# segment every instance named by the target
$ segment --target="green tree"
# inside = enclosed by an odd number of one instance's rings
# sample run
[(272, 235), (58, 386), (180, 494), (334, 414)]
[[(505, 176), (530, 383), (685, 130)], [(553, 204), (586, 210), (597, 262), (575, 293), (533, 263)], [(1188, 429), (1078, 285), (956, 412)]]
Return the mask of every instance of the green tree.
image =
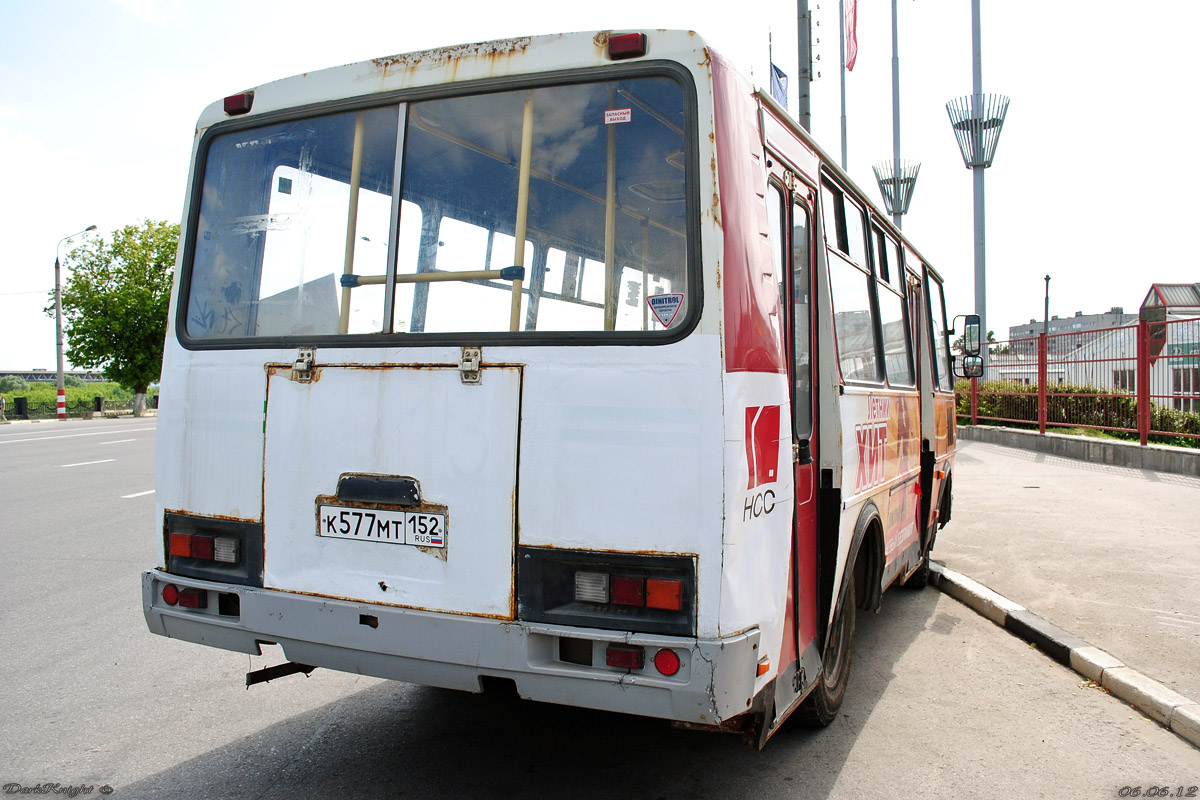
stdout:
[(6, 393), (23, 392), (29, 390), (29, 384), (23, 377), (15, 376), (0, 376), (0, 393)]
[[(160, 378), (172, 273), (178, 245), (179, 225), (170, 222), (145, 220), (141, 225), (128, 225), (113, 234), (111, 241), (98, 237), (70, 251), (65, 261), (70, 273), (62, 290), (62, 307), (67, 343), (66, 356), (73, 365), (103, 371), (106, 377), (135, 392), (134, 414), (141, 413), (148, 385)], [(54, 315), (53, 296), (46, 313)]]

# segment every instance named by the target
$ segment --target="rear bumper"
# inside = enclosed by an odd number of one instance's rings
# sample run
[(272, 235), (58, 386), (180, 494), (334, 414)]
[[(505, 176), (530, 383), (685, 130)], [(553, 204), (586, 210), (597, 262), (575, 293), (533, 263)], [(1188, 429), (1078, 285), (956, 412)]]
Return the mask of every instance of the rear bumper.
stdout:
[[(750, 709), (759, 651), (758, 629), (727, 638), (708, 640), (530, 623), (422, 611), (185, 578), (150, 569), (142, 575), (143, 610), (151, 633), (249, 654), (260, 654), (260, 644), (279, 644), (289, 661), (420, 684), (478, 692), (482, 676), (511, 678), (522, 698), (705, 724), (720, 723)], [(604, 648), (613, 642), (644, 647), (646, 668), (636, 671), (604, 665)], [(209, 592), (208, 609), (191, 609), (167, 605), (162, 599), (162, 588), (167, 584)], [(678, 674), (668, 677), (657, 673), (651, 660), (661, 648), (672, 649), (683, 661)], [(571, 663), (560, 658), (562, 639), (573, 640)], [(237, 614), (219, 614), (232, 608), (231, 595), (237, 595)], [(590, 649), (592, 665), (577, 663)]]

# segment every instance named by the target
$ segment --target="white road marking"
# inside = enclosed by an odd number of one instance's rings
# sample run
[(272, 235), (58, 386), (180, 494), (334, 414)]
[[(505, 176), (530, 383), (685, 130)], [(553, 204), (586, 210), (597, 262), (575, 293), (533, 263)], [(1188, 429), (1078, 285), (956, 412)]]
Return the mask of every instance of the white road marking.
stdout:
[(123, 443), (137, 441), (134, 437), (130, 439), (118, 440), (103, 442), (100, 444), (110, 444)]
[(1200, 627), (1200, 622), (1174, 617), (1163, 617), (1161, 616), (1156, 618), (1165, 622), (1162, 624), (1172, 624), (1173, 627), (1182, 627), (1176, 623), (1181, 623), (1184, 625), (1191, 625)]
[(71, 467), (89, 465), (112, 462), (116, 461), (115, 457), (110, 459), (106, 459), (94, 461), (84, 462), (80, 462), (71, 464), (61, 465), (64, 467)]
[(133, 494), (122, 496), (122, 499), (130, 499), (144, 496), (154, 494), (156, 490), (152, 489), (150, 490), (141, 492)]
[[(101, 435), (112, 435), (113, 431), (98, 431), (94, 432), (71, 434), (67, 434), (56, 436), (32, 437), (32, 438), (0, 440), (0, 445), (5, 444), (71, 438)], [(144, 428), (128, 429), (127, 432), (131, 432), (155, 430), (154, 426)]]

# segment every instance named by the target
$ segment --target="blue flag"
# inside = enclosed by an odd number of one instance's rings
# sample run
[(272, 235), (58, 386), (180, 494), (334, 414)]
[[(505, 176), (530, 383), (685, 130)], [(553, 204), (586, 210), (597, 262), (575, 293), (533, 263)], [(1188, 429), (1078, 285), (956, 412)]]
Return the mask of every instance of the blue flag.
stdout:
[(778, 67), (772, 62), (771, 70), (770, 92), (772, 97), (780, 103), (787, 110), (787, 98), (788, 76)]

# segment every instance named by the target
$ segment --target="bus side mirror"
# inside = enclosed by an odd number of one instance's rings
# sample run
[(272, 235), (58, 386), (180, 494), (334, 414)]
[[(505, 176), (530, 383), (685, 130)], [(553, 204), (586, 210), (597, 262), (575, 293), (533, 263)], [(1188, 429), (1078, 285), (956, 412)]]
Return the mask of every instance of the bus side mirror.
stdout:
[[(964, 334), (961, 340), (962, 346), (962, 357), (955, 359), (960, 370), (959, 377), (970, 378), (978, 378), (983, 376), (983, 358), (981, 354), (982, 340), (981, 320), (978, 314), (971, 314), (961, 317), (964, 321)], [(957, 317), (955, 323), (957, 328)]]
[[(964, 362), (964, 370), (967, 366), (967, 357), (976, 357), (980, 355), (981, 349), (981, 321), (979, 315), (973, 314), (964, 316), (964, 342), (963, 346)], [(982, 364), (982, 358), (979, 363)]]

